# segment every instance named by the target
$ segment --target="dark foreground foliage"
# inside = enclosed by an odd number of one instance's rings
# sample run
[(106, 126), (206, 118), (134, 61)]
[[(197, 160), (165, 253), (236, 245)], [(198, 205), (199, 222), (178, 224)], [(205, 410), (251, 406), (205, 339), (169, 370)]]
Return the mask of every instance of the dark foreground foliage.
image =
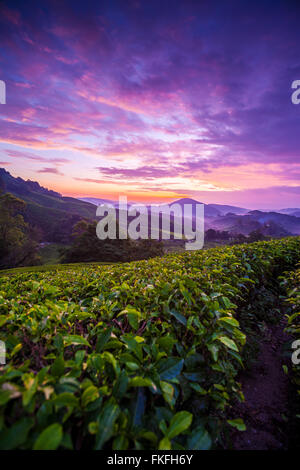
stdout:
[(292, 357), (292, 363), (291, 370), (286, 370), (290, 377), (291, 381), (295, 387), (296, 396), (293, 409), (294, 409), (295, 426), (295, 434), (297, 434), (298, 444), (299, 446), (300, 433), (300, 429), (299, 425), (300, 421), (300, 267), (293, 272), (286, 273), (286, 275), (281, 277), (281, 284), (284, 288), (287, 296), (286, 301), (290, 308), (287, 317), (287, 326), (285, 330), (291, 336), (293, 340), (291, 353)]

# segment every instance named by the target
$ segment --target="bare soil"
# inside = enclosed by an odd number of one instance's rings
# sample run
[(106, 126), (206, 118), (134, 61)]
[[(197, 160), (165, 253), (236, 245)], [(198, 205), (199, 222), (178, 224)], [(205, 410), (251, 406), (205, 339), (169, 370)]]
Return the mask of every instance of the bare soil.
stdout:
[(242, 432), (234, 431), (232, 437), (233, 449), (238, 450), (285, 450), (290, 447), (289, 430), (289, 416), (291, 412), (291, 393), (289, 380), (282, 367), (285, 363), (289, 367), (288, 358), (283, 357), (283, 345), (290, 339), (283, 331), (285, 326), (284, 319), (280, 324), (267, 326), (265, 336), (262, 340), (257, 363), (249, 370), (243, 371), (239, 378), (245, 398), (245, 402), (237, 404), (234, 408), (234, 414), (243, 419), (247, 427), (246, 431)]

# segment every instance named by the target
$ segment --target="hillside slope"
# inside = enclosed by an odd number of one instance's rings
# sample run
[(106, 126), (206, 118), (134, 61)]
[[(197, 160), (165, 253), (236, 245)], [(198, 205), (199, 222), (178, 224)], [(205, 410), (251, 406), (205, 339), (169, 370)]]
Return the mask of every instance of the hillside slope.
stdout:
[(68, 242), (74, 224), (83, 218), (91, 220), (95, 218), (95, 205), (69, 197), (64, 197), (60, 194), (54, 191), (49, 190), (39, 185), (39, 183), (28, 180), (26, 181), (19, 177), (15, 178), (8, 172), (4, 168), (0, 168), (0, 186), (2, 191), (11, 193), (23, 200), (27, 203), (24, 217), (27, 222), (38, 229), (40, 233), (41, 241)]
[(207, 228), (212, 228), (216, 230), (223, 231), (223, 230), (235, 234), (242, 233), (240, 234), (248, 235), (252, 230), (260, 230), (264, 235), (268, 235), (274, 237), (279, 237), (291, 235), (300, 235), (300, 218), (298, 217), (273, 212), (251, 211), (249, 213), (244, 215), (228, 214), (224, 216), (211, 219), (210, 221), (206, 220)]

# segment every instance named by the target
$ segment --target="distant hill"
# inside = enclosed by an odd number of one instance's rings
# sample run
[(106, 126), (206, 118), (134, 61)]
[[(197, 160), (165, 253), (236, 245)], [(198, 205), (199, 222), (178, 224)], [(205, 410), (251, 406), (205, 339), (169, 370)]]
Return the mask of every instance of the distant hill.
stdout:
[[(172, 204), (178, 204), (183, 208), (185, 204), (188, 205), (188, 204), (193, 206), (193, 210), (197, 204), (203, 204), (203, 203), (194, 199), (190, 198), (183, 198), (178, 200), (172, 201), (171, 205)], [(204, 204), (204, 213), (205, 217), (214, 217), (220, 215), (220, 212), (216, 209), (208, 205)], [(193, 215), (195, 213), (194, 209), (193, 211)]]
[(97, 206), (104, 204), (113, 204), (114, 206), (118, 205), (118, 202), (112, 200), (100, 198), (86, 197), (82, 197), (84, 198), (78, 198), (78, 200), (90, 203)]
[(26, 221), (39, 230), (42, 241), (68, 242), (70, 238), (74, 224), (83, 218), (90, 220), (95, 219), (95, 206), (87, 202), (81, 201), (75, 198), (65, 197), (55, 191), (49, 190), (39, 185), (39, 183), (28, 180), (26, 181), (19, 177), (15, 178), (7, 171), (3, 168), (0, 168), (0, 187), (2, 191), (11, 193), (23, 200), (27, 203), (24, 217)]
[[(248, 235), (254, 231), (260, 231), (264, 236), (281, 237), (291, 235), (296, 235), (300, 234), (300, 218), (293, 215), (285, 214), (277, 212), (267, 212), (255, 210), (251, 212), (247, 209), (235, 206), (214, 204), (204, 204), (205, 230), (211, 228), (220, 232), (225, 231), (235, 235), (238, 234)], [(196, 214), (195, 210), (196, 204), (201, 204), (201, 202), (191, 198), (183, 198), (170, 203), (157, 205), (162, 210), (172, 204), (178, 204), (183, 209), (185, 204), (193, 205), (192, 218), (195, 219)], [(116, 202), (103, 199), (96, 199), (98, 204), (104, 204), (107, 202), (113, 203), (117, 206)], [(173, 232), (174, 222), (174, 216), (171, 214), (171, 232)], [(149, 215), (148, 224), (150, 228), (151, 219)], [(150, 210), (150, 204), (146, 207)], [(128, 222), (133, 219), (130, 216)], [(292, 212), (298, 209), (291, 209)]]
[[(9, 172), (0, 167), (0, 190), (11, 193), (25, 201), (27, 204), (24, 217), (29, 224), (37, 228), (40, 233), (40, 241), (48, 242), (68, 243), (74, 226), (80, 219), (96, 220), (96, 205), (111, 203), (118, 207), (118, 202), (107, 199), (95, 198), (78, 198), (64, 197), (55, 191), (49, 190), (41, 186), (36, 182), (13, 177)], [(236, 206), (213, 204), (204, 204), (205, 224), (205, 230), (212, 228), (219, 231), (225, 231), (235, 234), (242, 234), (246, 235), (255, 230), (259, 230), (265, 235), (276, 237), (300, 234), (300, 209), (283, 209), (277, 212), (251, 211)], [(191, 204), (193, 208), (193, 220), (195, 216), (195, 205), (201, 203), (191, 198), (182, 198), (171, 203), (178, 203), (182, 208), (186, 204)], [(174, 227), (174, 217), (171, 215), (171, 232)], [(170, 204), (161, 204), (160, 208), (166, 207)], [(134, 217), (128, 217), (130, 221)], [(134, 203), (128, 202), (129, 206)]]
[(296, 217), (300, 217), (300, 210), (296, 211), (289, 215), (292, 215)]
[(275, 212), (264, 212), (256, 210), (248, 212), (250, 216), (262, 224), (269, 224), (272, 222), (280, 226), (285, 230), (291, 234), (300, 234), (300, 218), (293, 215), (282, 214)]
[[(224, 215), (230, 212), (236, 214), (246, 214), (248, 211), (248, 209), (228, 205), (210, 204), (204, 204), (205, 212), (205, 217), (214, 217)], [(83, 198), (79, 198), (79, 200), (92, 203), (96, 205), (109, 204), (113, 204), (116, 208), (118, 205), (118, 201), (100, 198), (84, 197)], [(173, 201), (167, 204), (160, 204), (160, 206), (167, 206), (176, 203), (183, 207), (185, 203), (186, 204), (192, 204), (193, 206), (200, 203), (200, 202), (194, 199), (190, 198), (184, 198), (177, 200)], [(131, 201), (128, 201), (128, 205), (135, 203)]]
[[(248, 209), (246, 209), (234, 206), (214, 204), (204, 204), (204, 211), (205, 217), (216, 217), (224, 215), (228, 213), (229, 212), (237, 214), (244, 214), (248, 212)], [(188, 198), (181, 198), (183, 199), (176, 200), (171, 203), (176, 203), (182, 206), (184, 206), (184, 204), (192, 204), (193, 206), (202, 202), (200, 202), (194, 199)]]
[(229, 214), (225, 216), (218, 217), (206, 222), (206, 228), (212, 228), (221, 231), (227, 231), (237, 235), (239, 233), (247, 235), (254, 230), (260, 230), (265, 235), (276, 237), (292, 235), (300, 235), (300, 218), (284, 214), (281, 214), (274, 212), (250, 211), (248, 214), (242, 215)]
[(225, 215), (229, 213), (238, 214), (236, 215), (241, 215), (245, 214), (249, 212), (249, 210), (244, 208), (228, 205), (212, 204), (208, 204), (209, 207), (212, 208), (216, 209), (219, 213), (219, 215)]
[(284, 209), (278, 210), (276, 212), (284, 214), (291, 215), (298, 217), (300, 217), (300, 208), (288, 208)]

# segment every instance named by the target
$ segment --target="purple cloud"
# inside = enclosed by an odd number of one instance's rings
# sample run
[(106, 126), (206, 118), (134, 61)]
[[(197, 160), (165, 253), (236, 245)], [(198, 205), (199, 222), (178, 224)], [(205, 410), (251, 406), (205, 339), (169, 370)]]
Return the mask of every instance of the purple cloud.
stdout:
[[(231, 187), (239, 183), (241, 191), (247, 188), (247, 181), (240, 178), (241, 172), (253, 168), (265, 175), (265, 185), (271, 188), (295, 186), (300, 177), (299, 142), (300, 107), (291, 104), (291, 82), (300, 78), (299, 53), (299, 6), (282, 0), (245, 3), (240, 1), (216, 2), (173, 1), (171, 7), (162, 1), (136, 2), (45, 2), (42, 8), (30, 0), (23, 5), (14, 2), (0, 8), (0, 39), (4, 53), (0, 57), (0, 66), (7, 85), (7, 105), (1, 108), (0, 145), (12, 144), (26, 149), (21, 151), (5, 150), (20, 175), (27, 160), (45, 163), (43, 172), (63, 163), (77, 162), (65, 171), (64, 183), (67, 188), (76, 182), (115, 182), (116, 192), (123, 180), (130, 180), (135, 188), (145, 180), (155, 188), (154, 180), (161, 178), (184, 178), (188, 182), (196, 178), (214, 183), (218, 171), (232, 172)], [(40, 150), (53, 150), (52, 157), (38, 156)], [(100, 174), (100, 179), (90, 177), (90, 171), (96, 167)], [(63, 151), (71, 152), (71, 160), (61, 157)]]
[(63, 176), (63, 174), (56, 169), (58, 168), (45, 168), (38, 170), (37, 173), (47, 173)]
[(14, 158), (20, 158), (42, 162), (54, 163), (55, 164), (68, 163), (69, 161), (68, 159), (62, 158), (55, 158), (57, 157), (52, 158), (48, 158), (35, 155), (26, 153), (27, 152), (23, 152), (12, 150), (5, 150), (6, 153), (9, 157)]

